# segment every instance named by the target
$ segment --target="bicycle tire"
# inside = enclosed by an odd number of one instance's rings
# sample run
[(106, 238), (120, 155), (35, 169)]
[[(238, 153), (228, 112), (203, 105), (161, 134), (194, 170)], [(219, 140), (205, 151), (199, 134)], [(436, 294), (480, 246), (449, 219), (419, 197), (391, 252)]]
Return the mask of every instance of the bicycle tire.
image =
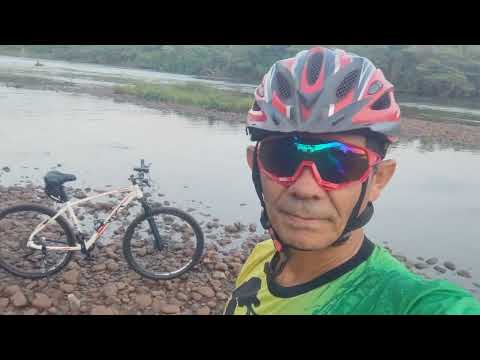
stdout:
[[(158, 207), (152, 209), (149, 216), (142, 214), (132, 221), (132, 222), (127, 229), (123, 241), (123, 250), (126, 261), (137, 273), (149, 279), (156, 280), (168, 280), (176, 278), (184, 274), (197, 264), (202, 255), (204, 246), (204, 237), (203, 232), (200, 226), (194, 218), (180, 209), (167, 207)], [(195, 236), (196, 244), (195, 250), (191, 256), (190, 262), (180, 270), (172, 273), (156, 274), (143, 268), (134, 258), (132, 251), (132, 238), (136, 230), (142, 223), (147, 222), (149, 217), (153, 217), (157, 215), (161, 215), (175, 217), (179, 218), (188, 224), (191, 228)]]
[[(0, 267), (9, 273), (19, 277), (30, 279), (38, 279), (47, 277), (57, 273), (67, 266), (73, 256), (73, 252), (71, 251), (66, 252), (65, 257), (61, 262), (45, 272), (30, 272), (20, 271), (12, 266), (1, 257), (2, 252), (0, 250)], [(50, 208), (41, 205), (33, 204), (20, 204), (2, 210), (0, 213), (0, 224), (2, 224), (2, 220), (4, 220), (6, 216), (16, 213), (28, 211), (43, 214), (52, 217), (56, 215), (56, 211)], [(55, 221), (65, 233), (67, 242), (65, 245), (76, 246), (75, 235), (67, 220), (64, 217), (60, 216), (55, 219)], [(35, 250), (39, 252), (42, 250), (36, 250), (32, 249), (32, 254)], [(0, 239), (0, 247), (2, 246), (2, 242)]]

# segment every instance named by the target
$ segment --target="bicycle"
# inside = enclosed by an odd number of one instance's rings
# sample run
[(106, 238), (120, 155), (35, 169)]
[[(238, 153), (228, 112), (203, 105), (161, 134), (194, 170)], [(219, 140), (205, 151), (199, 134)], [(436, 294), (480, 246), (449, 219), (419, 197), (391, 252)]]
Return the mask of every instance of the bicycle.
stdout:
[[(65, 268), (72, 258), (74, 252), (80, 251), (88, 260), (92, 260), (91, 251), (116, 215), (134, 201), (138, 201), (144, 210), (129, 225), (123, 238), (123, 254), (129, 266), (142, 276), (154, 280), (168, 280), (181, 276), (197, 264), (202, 254), (204, 245), (204, 237), (201, 227), (192, 216), (177, 208), (149, 205), (143, 193), (144, 186), (151, 187), (150, 182), (146, 175), (150, 173), (150, 166), (142, 158), (140, 167), (134, 167), (134, 173), (129, 178), (131, 186), (113, 190), (74, 201), (69, 199), (65, 191), (64, 184), (76, 180), (76, 176), (55, 171), (48, 172), (44, 178), (46, 195), (58, 203), (65, 205), (57, 212), (51, 208), (31, 203), (21, 204), (9, 207), (0, 212), (0, 267), (12, 274), (21, 277), (31, 279), (47, 278)], [(115, 194), (127, 194), (103, 221), (94, 221), (94, 232), (87, 241), (87, 234), (82, 232), (80, 222), (75, 213), (74, 208), (84, 203)], [(147, 255), (155, 255), (153, 261), (146, 259)], [(174, 251), (178, 250), (178, 258), (171, 257)], [(73, 221), (75, 230), (73, 229), (69, 220)], [(135, 255), (142, 259), (137, 261)], [(185, 265), (179, 261), (187, 261)]]

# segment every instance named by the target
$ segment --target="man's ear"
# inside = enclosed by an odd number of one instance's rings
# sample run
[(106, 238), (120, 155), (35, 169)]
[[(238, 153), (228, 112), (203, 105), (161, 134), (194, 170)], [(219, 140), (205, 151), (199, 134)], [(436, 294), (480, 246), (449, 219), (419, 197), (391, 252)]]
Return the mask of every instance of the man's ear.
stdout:
[(369, 201), (374, 202), (379, 198), (382, 191), (387, 185), (394, 174), (396, 169), (397, 164), (395, 160), (386, 160), (378, 164), (376, 173), (372, 176), (372, 183), (369, 197)]
[(253, 159), (255, 147), (253, 146), (248, 146), (247, 149), (247, 161), (248, 165), (250, 168), (251, 170), (253, 167)]

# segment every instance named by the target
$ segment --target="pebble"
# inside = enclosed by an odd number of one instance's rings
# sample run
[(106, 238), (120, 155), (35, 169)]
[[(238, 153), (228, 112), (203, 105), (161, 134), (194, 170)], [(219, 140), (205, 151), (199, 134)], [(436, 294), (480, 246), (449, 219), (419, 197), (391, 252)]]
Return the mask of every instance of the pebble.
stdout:
[(209, 315), (210, 313), (210, 308), (207, 306), (204, 306), (200, 308), (196, 311), (197, 316), (198, 315)]
[(437, 265), (433, 267), (433, 269), (440, 273), (442, 273), (442, 274), (446, 272), (446, 269), (438, 265)]
[(23, 307), (27, 305), (28, 303), (28, 301), (22, 291), (19, 291), (13, 295), (10, 300), (12, 301), (13, 306), (17, 307)]
[(436, 258), (430, 258), (426, 260), (426, 263), (430, 265), (434, 265), (438, 263), (438, 259)]
[(78, 283), (80, 276), (80, 274), (78, 270), (74, 269), (64, 273), (63, 277), (64, 281), (70, 284), (74, 284), (73, 285)]
[(93, 315), (114, 315), (114, 313), (112, 309), (106, 307), (106, 306), (101, 305), (99, 306), (94, 306), (91, 311), (90, 314)]
[(461, 270), (457, 272), (457, 275), (462, 276), (460, 277), (470, 278), (472, 277), (470, 273), (468, 271), (464, 270)]
[(70, 311), (75, 314), (79, 311), (84, 313), (88, 311), (87, 310), (84, 306), (83, 309), (85, 311), (82, 311), (81, 302), (74, 294), (70, 294), (67, 296), (68, 304), (69, 302)]
[(170, 304), (165, 304), (161, 306), (160, 307), (160, 312), (167, 314), (176, 314), (180, 312), (181, 310), (179, 306), (178, 305)]
[(421, 270), (429, 267), (428, 266), (428, 265), (423, 263), (415, 263), (414, 267)]
[(40, 293), (36, 293), (34, 298), (32, 302), (32, 305), (36, 308), (40, 310), (46, 310), (52, 306), (52, 301), (47, 295)]
[(445, 263), (444, 261), (444, 266), (448, 269), (452, 271), (455, 271), (456, 269), (455, 263), (454, 265), (452, 262), (446, 261)]

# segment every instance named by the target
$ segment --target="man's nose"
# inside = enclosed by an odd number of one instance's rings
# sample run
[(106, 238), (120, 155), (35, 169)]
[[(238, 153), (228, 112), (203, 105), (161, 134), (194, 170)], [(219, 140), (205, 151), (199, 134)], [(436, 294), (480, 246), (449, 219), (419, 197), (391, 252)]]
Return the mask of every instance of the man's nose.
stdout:
[(299, 176), (293, 184), (289, 186), (289, 191), (292, 195), (302, 199), (320, 199), (326, 196), (326, 192), (317, 182), (314, 176), (313, 169), (309, 166), (303, 166), (303, 167)]

